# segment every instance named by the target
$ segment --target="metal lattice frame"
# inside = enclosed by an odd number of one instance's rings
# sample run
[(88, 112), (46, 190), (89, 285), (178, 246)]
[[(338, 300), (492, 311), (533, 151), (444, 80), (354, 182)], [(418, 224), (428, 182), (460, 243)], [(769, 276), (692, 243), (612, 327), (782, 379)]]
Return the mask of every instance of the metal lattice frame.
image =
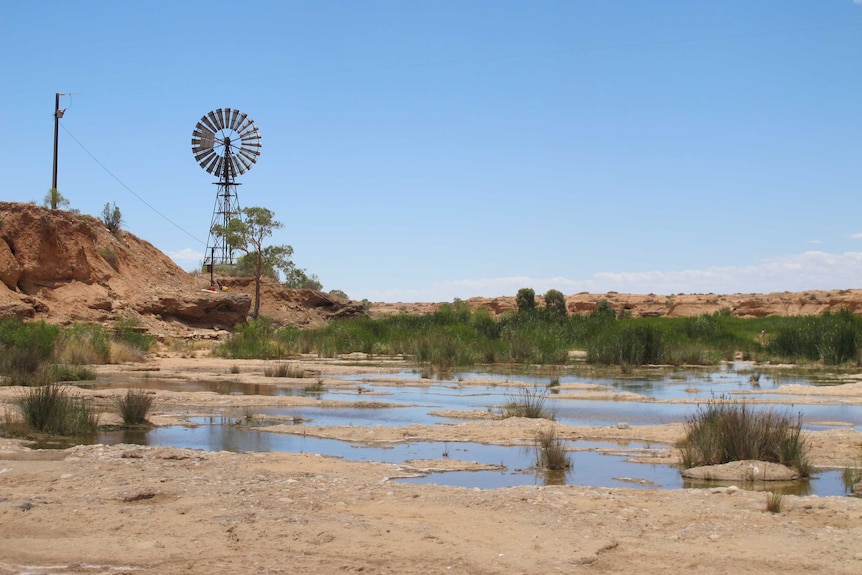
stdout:
[(261, 140), (258, 128), (247, 114), (228, 108), (221, 108), (204, 115), (195, 127), (192, 137), (192, 150), (196, 159), (203, 169), (219, 178), (217, 191), (204, 263), (208, 265), (234, 264), (233, 249), (226, 242), (224, 238), (214, 235), (212, 231), (216, 225), (227, 226), (229, 222), (240, 216), (236, 177), (251, 169), (260, 154)]

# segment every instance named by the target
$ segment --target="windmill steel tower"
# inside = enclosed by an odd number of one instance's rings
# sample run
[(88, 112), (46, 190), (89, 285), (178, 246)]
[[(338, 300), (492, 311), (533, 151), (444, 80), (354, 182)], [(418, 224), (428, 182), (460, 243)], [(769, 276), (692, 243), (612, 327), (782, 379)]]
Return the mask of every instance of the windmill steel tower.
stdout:
[(240, 208), (238, 199), (237, 188), (241, 184), (235, 181), (237, 174), (243, 174), (255, 164), (260, 153), (261, 139), (258, 128), (247, 114), (231, 108), (220, 108), (203, 116), (196, 125), (192, 137), (192, 149), (195, 159), (203, 169), (219, 178), (215, 183), (217, 191), (204, 261), (208, 271), (213, 274), (213, 266), (234, 264), (233, 248), (229, 245), (224, 237), (214, 234), (213, 230), (217, 225), (227, 227), (230, 221), (240, 217)]

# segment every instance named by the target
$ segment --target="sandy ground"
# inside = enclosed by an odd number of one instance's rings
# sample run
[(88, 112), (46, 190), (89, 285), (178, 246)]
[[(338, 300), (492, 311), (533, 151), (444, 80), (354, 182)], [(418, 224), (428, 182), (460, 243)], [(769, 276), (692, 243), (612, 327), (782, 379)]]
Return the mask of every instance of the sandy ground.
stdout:
[[(733, 487), (675, 490), (653, 490), (567, 486), (532, 486), (487, 490), (404, 484), (392, 479), (412, 473), (408, 466), (340, 460), (307, 454), (205, 452), (171, 448), (129, 446), (80, 446), (61, 451), (30, 450), (20, 441), (0, 438), (0, 574), (96, 573), (195, 574), (230, 573), (469, 573), (473, 574), (622, 573), (804, 573), (857, 574), (862, 572), (862, 498), (847, 497), (785, 496), (780, 514), (765, 511), (767, 494)], [(302, 426), (304, 434), (368, 441), (429, 440), (516, 444), (530, 441), (537, 427), (551, 424), (523, 419), (498, 419), (483, 412), (465, 413), (461, 424), (404, 427)], [(162, 357), (141, 365), (103, 367), (127, 378), (175, 378), (178, 382), (216, 379), (272, 386), (274, 378), (262, 377), (265, 363)], [(207, 392), (157, 391), (153, 423), (175, 423), (178, 409), (191, 413), (213, 413), (225, 407), (249, 408), (319, 401), (308, 397), (223, 395)], [(809, 433), (815, 465), (842, 467), (862, 461), (862, 433), (838, 424), (830, 430)], [(667, 444), (664, 457), (674, 460), (673, 443), (682, 433), (681, 425), (586, 427), (556, 425), (563, 438), (640, 439)], [(838, 402), (862, 406), (862, 384), (852, 379), (840, 387), (798, 389), (797, 403)], [(363, 384), (339, 382), (337, 376), (352, 372), (369, 373), (371, 367), (310, 360), (298, 363), (310, 376), (292, 383), (305, 385), (321, 379), (326, 386)], [(382, 381), (404, 366), (397, 361), (375, 369)], [(601, 397), (608, 390), (585, 383), (576, 385), (585, 396)], [(108, 402), (119, 390), (83, 391), (99, 402)], [(420, 462), (425, 467), (457, 467), (457, 460)], [(0, 387), (0, 403), (14, 400), (16, 389)], [(287, 425), (277, 431), (295, 434), (297, 426)], [(387, 401), (369, 394), (366, 401)]]

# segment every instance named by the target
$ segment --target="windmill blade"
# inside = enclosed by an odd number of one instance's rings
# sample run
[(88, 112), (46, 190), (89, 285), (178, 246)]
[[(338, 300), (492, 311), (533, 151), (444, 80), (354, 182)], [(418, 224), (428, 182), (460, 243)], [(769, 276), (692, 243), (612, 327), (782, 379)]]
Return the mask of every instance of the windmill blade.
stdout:
[(255, 163), (256, 163), (257, 158), (260, 154), (259, 151), (252, 149), (241, 149), (239, 153), (242, 156)]
[(223, 129), (229, 129), (230, 108), (225, 109), (219, 109), (221, 120), (222, 118), (222, 125), (221, 123)]
[(236, 121), (232, 126), (233, 130), (239, 133), (241, 127), (248, 119), (248, 115), (244, 113), (240, 113)]
[(235, 171), (239, 173), (240, 175), (244, 174), (248, 169), (240, 162), (241, 158), (238, 156), (232, 156), (231, 158)]
[(205, 168), (208, 173), (212, 174), (216, 165), (221, 158), (216, 154), (209, 165)]
[(212, 158), (216, 156), (215, 152), (210, 151), (200, 155), (200, 156), (196, 158), (198, 162), (202, 168), (206, 169), (206, 165), (212, 160)]
[(221, 174), (223, 165), (225, 160), (221, 157), (219, 157), (214, 172), (215, 176)]
[(248, 168), (251, 169), (251, 164), (257, 163), (256, 162), (256, 157), (253, 155), (244, 151), (240, 151), (239, 157), (252, 163), (248, 165)]
[(215, 127), (214, 133), (215, 132), (219, 132), (223, 127), (224, 126), (220, 125), (220, 121), (215, 112), (213, 111), (212, 111), (208, 113), (208, 116)]
[(255, 132), (244, 134), (240, 134), (242, 142), (257, 140), (261, 140), (261, 135), (256, 130)]
[(252, 166), (252, 163), (247, 160), (243, 157), (243, 156), (239, 155), (235, 157), (241, 162), (243, 167), (244, 167), (243, 172), (250, 170)]
[(255, 134), (259, 134), (259, 129), (256, 125), (252, 124), (251, 126), (247, 126), (244, 130), (240, 131), (239, 133), (241, 137), (249, 136)]
[(212, 157), (218, 155), (211, 149), (205, 150), (195, 155), (195, 160), (199, 162), (201, 166), (205, 168), (205, 164), (210, 161)]
[[(231, 120), (230, 125), (230, 129), (236, 132), (236, 128), (240, 125), (238, 119), (240, 114), (239, 110), (234, 109), (233, 111)], [(242, 116), (245, 117), (245, 115)]]
[(251, 142), (243, 142), (242, 144), (242, 148), (244, 149), (261, 148), (262, 146), (261, 142), (257, 141), (253, 141)]
[(249, 126), (253, 126), (254, 121), (250, 118), (246, 116), (243, 120), (243, 122), (240, 128), (236, 131), (241, 135), (248, 130)]
[[(202, 124), (206, 126), (211, 132), (217, 132), (218, 130), (210, 120), (207, 116), (203, 116), (198, 124), (199, 126)], [(212, 114), (212, 112), (209, 113)]]
[[(193, 135), (192, 145), (197, 147), (197, 151), (204, 149), (212, 148), (214, 144), (214, 133), (199, 124)], [(195, 138), (197, 138), (197, 146), (196, 142)]]

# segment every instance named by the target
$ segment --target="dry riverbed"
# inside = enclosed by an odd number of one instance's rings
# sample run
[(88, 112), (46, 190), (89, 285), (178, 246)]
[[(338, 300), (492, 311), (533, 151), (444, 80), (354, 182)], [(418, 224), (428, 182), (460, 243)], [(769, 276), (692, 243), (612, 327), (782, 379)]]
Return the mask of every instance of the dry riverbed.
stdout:
[[(485, 490), (399, 483), (393, 479), (426, 470), (471, 468), (471, 463), (442, 458), (403, 465), (346, 461), (310, 454), (208, 452), (162, 447), (84, 445), (60, 451), (28, 449), (22, 441), (0, 438), (0, 574), (34, 573), (249, 574), (302, 573), (614, 573), (808, 573), (855, 574), (862, 571), (862, 499), (850, 497), (784, 496), (782, 513), (766, 512), (766, 493), (734, 488), (660, 490), (567, 486), (528, 486)], [(292, 425), (266, 427), (270, 431), (365, 442), (428, 441), (528, 444), (547, 420), (501, 419), (480, 411), (459, 413), (462, 423), (397, 427)], [(233, 381), (264, 386), (291, 383), (263, 376), (264, 362), (161, 357), (142, 364), (101, 368), (133, 383), (147, 378)], [(171, 425), (189, 414), (211, 414), (225, 408), (247, 408), (323, 403), (313, 397), (225, 394), (158, 390), (152, 422)], [(659, 451), (668, 462), (676, 458), (672, 445), (682, 434), (681, 424), (657, 425), (568, 426), (555, 425), (563, 439), (643, 440), (667, 446)], [(840, 467), (862, 460), (862, 434), (834, 421), (827, 431), (808, 432), (814, 465)], [(338, 378), (350, 373), (374, 373), (383, 382), (405, 366), (397, 361), (371, 365), (353, 361), (292, 361), (308, 373), (295, 386), (321, 382), (327, 387), (362, 388)], [(862, 407), (862, 384), (854, 382), (837, 387), (803, 389), (797, 403), (841, 402)], [(106, 406), (122, 390), (81, 390)], [(606, 396), (610, 390), (583, 382), (578, 390), (585, 398)], [(20, 391), (0, 387), (0, 402), (10, 403)], [(386, 403), (387, 397), (369, 394), (361, 400)]]

